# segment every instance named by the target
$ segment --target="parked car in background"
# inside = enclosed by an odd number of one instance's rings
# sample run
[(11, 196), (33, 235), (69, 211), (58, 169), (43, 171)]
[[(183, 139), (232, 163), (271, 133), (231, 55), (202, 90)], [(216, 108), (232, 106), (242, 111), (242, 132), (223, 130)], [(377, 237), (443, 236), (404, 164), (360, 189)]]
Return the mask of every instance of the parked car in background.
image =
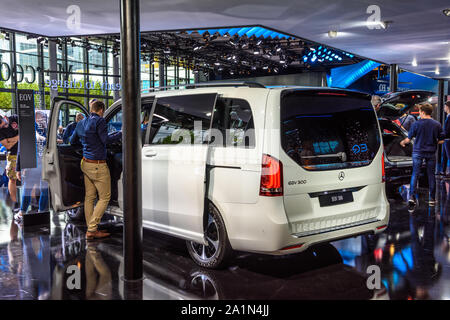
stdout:
[[(186, 240), (188, 251), (195, 262), (203, 267), (216, 268), (224, 266), (235, 250), (276, 255), (300, 252), (316, 244), (367, 233), (379, 233), (387, 227), (389, 219), (389, 204), (385, 194), (384, 153), (379, 126), (370, 95), (353, 91), (320, 87), (270, 88), (254, 84), (253, 83), (192, 85), (186, 89), (155, 92), (142, 94), (142, 185), (143, 223), (144, 227)], [(74, 101), (58, 98), (53, 101), (47, 145), (44, 157), (43, 177), (49, 182), (53, 211), (73, 210), (83, 205), (84, 193), (82, 175), (79, 165), (82, 154), (79, 146), (56, 144), (56, 129), (60, 124), (59, 112), (88, 112), (83, 106)], [(105, 118), (111, 131), (117, 129), (122, 110), (120, 99), (106, 111)], [(123, 191), (119, 180), (118, 207), (110, 207), (109, 212), (122, 217)], [(108, 146), (110, 158), (122, 150), (121, 145)]]
[[(382, 97), (383, 104), (378, 111), (379, 122), (382, 133), (384, 147), (386, 183), (388, 194), (396, 193), (400, 186), (410, 183), (412, 171), (412, 152), (413, 144), (410, 144), (405, 147), (400, 147), (400, 142), (408, 136), (408, 132), (394, 121), (399, 119), (403, 115), (413, 109), (416, 104), (425, 102), (435, 93), (421, 90), (412, 90), (400, 92), (390, 93)], [(427, 179), (421, 179), (422, 182)]]

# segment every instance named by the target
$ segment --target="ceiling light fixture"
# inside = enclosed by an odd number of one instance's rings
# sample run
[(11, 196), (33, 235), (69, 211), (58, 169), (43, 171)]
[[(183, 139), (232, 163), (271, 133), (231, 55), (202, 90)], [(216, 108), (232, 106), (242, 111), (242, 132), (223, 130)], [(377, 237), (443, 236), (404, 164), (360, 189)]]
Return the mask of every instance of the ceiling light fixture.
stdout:
[(411, 63), (413, 67), (417, 67), (418, 65), (416, 58), (414, 58)]
[(447, 8), (442, 11), (445, 16), (450, 17), (450, 8)]
[(328, 30), (328, 34), (327, 32), (329, 38), (335, 38), (339, 35), (338, 34), (337, 30), (330, 30), (329, 32)]

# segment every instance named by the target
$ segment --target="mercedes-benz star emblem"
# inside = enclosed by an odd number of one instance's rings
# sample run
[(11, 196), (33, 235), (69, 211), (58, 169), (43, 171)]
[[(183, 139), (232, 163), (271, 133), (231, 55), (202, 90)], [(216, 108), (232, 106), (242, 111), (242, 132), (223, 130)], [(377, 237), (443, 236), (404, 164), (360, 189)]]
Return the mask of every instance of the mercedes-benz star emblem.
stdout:
[(342, 171), (341, 171), (338, 176), (339, 180), (341, 180), (342, 181), (345, 177), (345, 173)]

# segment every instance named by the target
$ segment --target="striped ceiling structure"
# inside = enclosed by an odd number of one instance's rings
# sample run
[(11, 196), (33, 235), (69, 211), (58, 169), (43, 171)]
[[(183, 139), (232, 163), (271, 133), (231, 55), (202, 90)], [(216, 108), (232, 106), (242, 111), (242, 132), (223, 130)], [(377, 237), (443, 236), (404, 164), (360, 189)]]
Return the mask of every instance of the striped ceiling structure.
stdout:
[(272, 39), (289, 39), (294, 37), (280, 33), (276, 31), (271, 30), (258, 26), (253, 27), (245, 27), (229, 28), (211, 29), (207, 29), (191, 31), (187, 31), (188, 34), (191, 34), (193, 32), (198, 32), (201, 36), (206, 32), (212, 35), (218, 33), (222, 36), (226, 35), (231, 36), (237, 35), (241, 37), (245, 36), (249, 38), (252, 37), (267, 39), (267, 38)]
[[(207, 29), (196, 29), (168, 32), (164, 37), (172, 37), (174, 41), (166, 41), (166, 48), (172, 43), (178, 47), (178, 52), (191, 48), (192, 55), (196, 61), (206, 60), (204, 64), (200, 62), (200, 66), (213, 69), (216, 73), (233, 76), (240, 74), (256, 74), (261, 75), (273, 73), (291, 73), (300, 72), (304, 69), (322, 71), (328, 70), (333, 67), (347, 65), (359, 62), (363, 59), (347, 52), (287, 34), (262, 26), (240, 26), (238, 27), (223, 27)], [(184, 39), (187, 46), (183, 45)]]
[[(297, 73), (305, 71), (328, 71), (334, 67), (350, 65), (363, 61), (364, 59), (344, 51), (274, 30), (264, 26), (254, 25), (256, 26), (239, 26), (202, 29), (145, 32), (141, 32), (141, 58), (148, 63), (164, 61), (168, 65), (178, 64), (187, 67), (195, 72), (202, 71), (208, 74), (212, 73), (223, 79), (241, 77)], [(89, 42), (98, 40), (100, 44), (106, 39), (114, 45), (110, 49), (116, 57), (120, 52), (120, 42), (118, 34), (100, 36), (89, 36)], [(58, 38), (57, 41), (74, 41), (69, 38)], [(84, 43), (81, 36), (80, 41)]]

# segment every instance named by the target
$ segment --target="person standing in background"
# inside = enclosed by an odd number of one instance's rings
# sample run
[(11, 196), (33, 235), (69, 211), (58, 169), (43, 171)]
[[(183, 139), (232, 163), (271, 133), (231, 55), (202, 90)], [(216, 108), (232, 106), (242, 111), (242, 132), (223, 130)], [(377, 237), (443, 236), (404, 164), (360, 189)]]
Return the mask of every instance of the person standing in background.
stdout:
[(61, 126), (58, 127), (57, 136), (57, 142), (58, 144), (63, 143), (64, 128)]
[(41, 174), (42, 168), (42, 158), (46, 142), (47, 128), (47, 119), (46, 114), (39, 110), (35, 111), (36, 150), (36, 168), (30, 168), (21, 170), (20, 161), (21, 156), (19, 151), (17, 158), (16, 175), (18, 180), (22, 182), (22, 188), (20, 210), (14, 217), (16, 221), (21, 222), (24, 214), (26, 214), (31, 201), (32, 196), (31, 196), (33, 189), (39, 196), (39, 212), (43, 212), (48, 210), (48, 186), (46, 182), (42, 180)]
[(381, 97), (377, 95), (373, 95), (371, 101), (372, 104), (375, 109), (375, 111), (378, 111), (380, 108), (382, 101)]
[(420, 120), (416, 121), (411, 127), (408, 134), (408, 137), (401, 141), (400, 145), (404, 147), (411, 142), (411, 139), (415, 138), (412, 155), (413, 165), (413, 169), (410, 186), (410, 191), (408, 205), (408, 209), (410, 212), (414, 211), (418, 200), (416, 196), (418, 178), (422, 164), (425, 160), (429, 185), (429, 205), (434, 207), (435, 203), (436, 183), (435, 178), (436, 162), (436, 158), (435, 154), (437, 149), (438, 144), (443, 143), (445, 137), (443, 129), (439, 122), (431, 118), (433, 108), (431, 104), (426, 103), (419, 106)]
[(400, 125), (408, 131), (409, 131), (413, 123), (417, 121), (416, 119), (413, 115), (405, 113), (399, 120), (400, 120)]
[(7, 158), (6, 173), (9, 180), (8, 184), (8, 188), (10, 195), (11, 199), (14, 204), (14, 209), (17, 209), (18, 205), (17, 201), (16, 168), (17, 157), (19, 136), (18, 115), (12, 115), (8, 117), (4, 116), (0, 116), (0, 142), (7, 150)]
[(63, 139), (62, 139), (64, 144), (68, 144), (69, 142), (69, 140), (75, 130), (76, 126), (78, 122), (84, 119), (84, 115), (81, 113), (77, 113), (75, 118), (75, 122), (70, 123), (66, 128), (64, 131), (63, 135)]
[(440, 174), (442, 176), (446, 178), (446, 179), (450, 178), (446, 173), (447, 167), (447, 163), (450, 158), (450, 122), (449, 118), (450, 112), (450, 101), (447, 101), (444, 106), (444, 111), (447, 115), (444, 124), (444, 128), (445, 138), (442, 151), (443, 155), (442, 164), (442, 170)]

